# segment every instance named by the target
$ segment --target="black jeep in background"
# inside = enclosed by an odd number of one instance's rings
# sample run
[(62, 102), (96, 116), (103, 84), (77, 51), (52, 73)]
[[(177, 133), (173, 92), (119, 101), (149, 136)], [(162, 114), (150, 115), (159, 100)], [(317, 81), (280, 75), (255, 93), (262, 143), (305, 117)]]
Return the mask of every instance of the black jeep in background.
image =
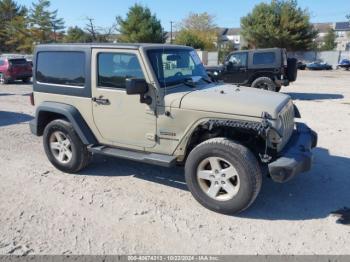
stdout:
[(207, 72), (213, 81), (223, 81), (227, 83), (231, 83), (262, 89), (279, 92), (282, 86), (288, 86), (290, 82), (294, 82), (297, 77), (297, 59), (293, 58), (287, 58), (287, 54), (285, 49), (275, 48), (270, 49), (261, 49), (236, 51), (231, 53), (227, 56), (223, 65), (212, 67), (206, 67)]

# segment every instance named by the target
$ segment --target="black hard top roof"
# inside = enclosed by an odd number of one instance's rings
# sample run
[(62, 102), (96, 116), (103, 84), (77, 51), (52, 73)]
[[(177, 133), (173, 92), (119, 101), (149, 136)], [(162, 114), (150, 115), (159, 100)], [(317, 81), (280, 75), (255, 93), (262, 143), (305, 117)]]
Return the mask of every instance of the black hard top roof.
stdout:
[(274, 52), (278, 51), (285, 50), (284, 48), (280, 48), (274, 47), (276, 48), (263, 48), (257, 49), (241, 50), (234, 51), (231, 53), (248, 52)]
[(46, 48), (50, 49), (55, 48), (60, 49), (58, 48), (67, 49), (67, 48), (71, 49), (78, 48), (76, 49), (97, 48), (113, 48), (130, 49), (151, 48), (158, 48), (156, 47), (163, 48), (190, 48), (192, 47), (188, 47), (179, 45), (162, 44), (142, 43), (70, 43), (58, 44), (54, 43), (56, 44), (43, 44), (37, 45), (38, 50), (39, 49), (46, 49)]

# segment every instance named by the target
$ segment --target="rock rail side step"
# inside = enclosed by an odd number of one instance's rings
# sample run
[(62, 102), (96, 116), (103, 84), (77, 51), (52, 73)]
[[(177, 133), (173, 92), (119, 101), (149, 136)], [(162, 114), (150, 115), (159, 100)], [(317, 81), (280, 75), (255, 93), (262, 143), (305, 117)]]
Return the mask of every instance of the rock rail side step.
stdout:
[(93, 153), (105, 155), (119, 158), (131, 160), (139, 162), (151, 164), (166, 167), (171, 167), (175, 165), (176, 163), (176, 157), (167, 155), (152, 153), (147, 153), (138, 151), (134, 151), (116, 148), (104, 146), (91, 146), (87, 148), (89, 149), (88, 150)]

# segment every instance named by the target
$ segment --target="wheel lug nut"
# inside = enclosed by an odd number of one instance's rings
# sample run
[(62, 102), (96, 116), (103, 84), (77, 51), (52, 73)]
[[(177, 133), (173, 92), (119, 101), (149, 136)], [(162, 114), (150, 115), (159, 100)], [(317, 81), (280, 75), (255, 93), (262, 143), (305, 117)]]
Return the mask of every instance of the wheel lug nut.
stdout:
[(222, 181), (221, 184), (224, 185), (226, 184), (225, 181)]
[(219, 182), (217, 181), (216, 180), (215, 185), (219, 185)]
[(226, 174), (222, 174), (222, 177), (225, 178), (226, 176)]

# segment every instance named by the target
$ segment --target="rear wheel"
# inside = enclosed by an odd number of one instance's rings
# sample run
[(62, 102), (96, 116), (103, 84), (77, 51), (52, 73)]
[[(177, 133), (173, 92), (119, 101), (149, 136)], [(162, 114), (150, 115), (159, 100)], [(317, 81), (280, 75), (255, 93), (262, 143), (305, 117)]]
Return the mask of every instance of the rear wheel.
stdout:
[(22, 79), (23, 83), (30, 83), (31, 78), (29, 77), (25, 78)]
[(71, 173), (75, 173), (86, 167), (90, 161), (91, 155), (88, 151), (86, 146), (82, 143), (80, 139), (74, 130), (73, 126), (68, 122), (62, 119), (58, 119), (53, 121), (47, 125), (44, 131), (43, 139), (44, 147), (46, 154), (51, 163), (58, 169), (64, 172)]
[(268, 77), (259, 77), (252, 83), (252, 87), (265, 90), (272, 91), (276, 91), (277, 86), (276, 85), (272, 79)]
[(261, 170), (258, 162), (252, 152), (242, 145), (239, 144), (225, 138), (215, 138), (207, 141), (199, 145), (190, 153), (185, 165), (185, 176), (188, 187), (196, 200), (205, 207), (216, 212), (227, 214), (237, 214), (248, 208), (255, 200), (261, 188), (262, 178)]

